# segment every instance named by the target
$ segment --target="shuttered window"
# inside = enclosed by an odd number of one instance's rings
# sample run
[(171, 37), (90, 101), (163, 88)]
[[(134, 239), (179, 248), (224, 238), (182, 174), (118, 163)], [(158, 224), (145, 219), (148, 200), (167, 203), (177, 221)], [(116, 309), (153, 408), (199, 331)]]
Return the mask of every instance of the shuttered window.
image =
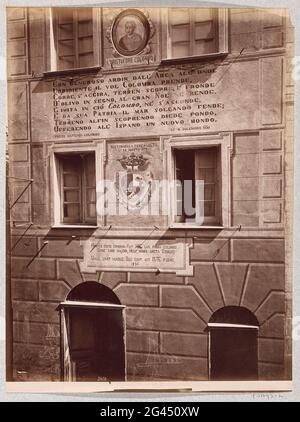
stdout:
[(92, 153), (87, 153), (85, 154), (74, 154), (62, 155), (59, 157), (60, 167), (61, 205), (61, 222), (69, 224), (96, 224), (96, 191), (95, 168), (95, 155)]
[(218, 212), (219, 182), (218, 166), (219, 159), (218, 148), (214, 147), (215, 148), (206, 148), (200, 149), (195, 152), (195, 180), (203, 181), (203, 190), (204, 195), (197, 197), (197, 189), (196, 192), (196, 203), (199, 209), (203, 210), (206, 221), (211, 220), (211, 222), (218, 219)]
[(206, 225), (211, 224), (213, 225), (221, 223), (220, 219), (221, 195), (221, 163), (220, 150), (218, 146), (206, 148), (192, 149), (185, 150), (181, 149), (175, 150), (175, 175), (177, 182), (175, 192), (175, 207), (176, 211), (175, 222), (193, 222), (197, 223), (197, 217), (200, 216), (204, 217), (202, 223)]
[(191, 56), (195, 56), (218, 52), (219, 47), (218, 42), (218, 17), (217, 13), (218, 9), (206, 8), (170, 8), (168, 18), (169, 26), (169, 34), (171, 49), (171, 58), (177, 58)]
[(63, 70), (94, 66), (95, 62), (94, 57), (94, 47), (95, 41), (93, 33), (93, 8), (73, 8), (55, 8), (53, 11), (54, 44), (56, 52), (56, 70)]

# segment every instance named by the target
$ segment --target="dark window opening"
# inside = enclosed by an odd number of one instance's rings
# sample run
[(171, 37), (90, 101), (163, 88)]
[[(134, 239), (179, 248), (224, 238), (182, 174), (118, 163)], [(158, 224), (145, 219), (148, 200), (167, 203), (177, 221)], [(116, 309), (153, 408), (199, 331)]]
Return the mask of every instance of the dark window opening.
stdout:
[(69, 350), (72, 369), (72, 376), (75, 381), (120, 381), (124, 380), (125, 374), (125, 356), (123, 332), (123, 323), (121, 311), (112, 309), (91, 309), (71, 308), (68, 311), (69, 327)]
[(210, 320), (209, 324), (210, 348), (210, 378), (213, 380), (256, 380), (258, 377), (258, 347), (257, 343), (258, 329), (258, 322), (255, 316), (247, 309), (235, 306), (221, 308), (215, 313)]
[(124, 308), (113, 291), (97, 282), (84, 282), (74, 288), (67, 297), (66, 301), (60, 305), (61, 315), (62, 357), (63, 356), (62, 366), (63, 380), (68, 381), (123, 381), (126, 375), (125, 370), (124, 314)]

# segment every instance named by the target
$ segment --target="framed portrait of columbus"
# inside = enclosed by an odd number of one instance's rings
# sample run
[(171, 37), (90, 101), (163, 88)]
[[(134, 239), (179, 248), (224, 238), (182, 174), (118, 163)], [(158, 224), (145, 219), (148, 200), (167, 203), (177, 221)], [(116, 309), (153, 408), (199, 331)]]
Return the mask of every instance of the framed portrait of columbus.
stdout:
[(150, 32), (149, 22), (146, 17), (141, 11), (133, 9), (129, 9), (120, 13), (116, 18), (112, 26), (112, 40), (115, 48), (120, 55), (125, 56), (133, 56), (142, 52), (148, 43)]

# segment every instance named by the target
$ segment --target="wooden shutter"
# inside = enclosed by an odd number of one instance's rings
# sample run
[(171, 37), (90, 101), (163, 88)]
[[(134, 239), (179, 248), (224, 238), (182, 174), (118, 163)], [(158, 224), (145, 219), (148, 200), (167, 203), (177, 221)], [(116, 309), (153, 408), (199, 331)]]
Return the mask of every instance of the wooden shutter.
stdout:
[(212, 53), (218, 51), (218, 29), (217, 9), (207, 8), (171, 8), (169, 11), (169, 34), (171, 42), (171, 57), (174, 58), (184, 57)]
[(89, 223), (93, 224), (96, 223), (96, 188), (95, 165), (95, 154), (86, 153), (84, 154), (71, 154), (60, 157), (61, 185), (61, 204), (62, 222), (72, 224)]
[(84, 214), (84, 222), (96, 223), (96, 188), (95, 165), (95, 154), (88, 154), (84, 156), (84, 163), (83, 186), (83, 192)]
[(217, 9), (209, 8), (195, 8), (193, 11), (193, 51), (192, 55), (197, 55), (213, 53), (218, 51), (217, 32)]
[(63, 356), (62, 357), (62, 366), (63, 366), (62, 370), (63, 380), (66, 381), (72, 381), (72, 370), (70, 350), (69, 339), (69, 319), (68, 310), (62, 308), (60, 309), (61, 321), (61, 334), (62, 352)]
[(191, 49), (191, 35), (190, 16), (188, 8), (173, 8), (169, 10), (169, 27), (171, 43), (171, 54), (173, 58), (189, 56), (192, 54)]
[[(28, 9), (19, 7), (6, 7), (7, 17), (7, 54), (8, 76), (23, 76), (30, 73), (29, 66), (28, 35), (28, 26), (33, 22), (28, 19)], [(33, 42), (32, 38), (30, 41)]]
[(57, 56), (57, 70), (65, 70), (74, 68), (89, 67), (94, 65), (94, 55), (93, 22), (93, 8), (73, 8), (56, 8), (54, 13), (55, 21), (56, 50)]
[(184, 176), (182, 166), (180, 162), (180, 157), (177, 150), (177, 154), (175, 154), (175, 187), (174, 185), (175, 193), (175, 222), (180, 222), (184, 221), (183, 198), (183, 190)]
[(55, 14), (56, 26), (56, 35), (57, 41), (56, 45), (57, 59), (57, 70), (71, 69), (75, 67), (76, 60), (75, 47), (75, 31), (73, 19), (73, 8), (60, 8), (56, 10)]
[[(217, 222), (219, 215), (219, 189), (220, 189), (218, 180), (219, 158), (219, 152), (217, 147), (213, 147), (209, 148), (198, 149), (195, 153), (195, 181), (203, 181), (203, 190), (199, 189), (196, 189), (196, 214), (200, 215), (204, 215), (204, 222), (209, 223)], [(204, 189), (204, 195), (202, 194)]]
[(82, 182), (82, 166), (81, 157), (71, 156), (61, 158), (61, 181), (62, 209), (63, 223), (77, 223), (81, 222), (81, 218), (82, 194), (81, 192), (82, 188), (81, 186)]
[(77, 67), (89, 67), (94, 65), (94, 59), (93, 36), (93, 8), (79, 8), (74, 11), (75, 15), (74, 19), (76, 23), (77, 29), (76, 33), (77, 37), (77, 54), (76, 58), (77, 62)]

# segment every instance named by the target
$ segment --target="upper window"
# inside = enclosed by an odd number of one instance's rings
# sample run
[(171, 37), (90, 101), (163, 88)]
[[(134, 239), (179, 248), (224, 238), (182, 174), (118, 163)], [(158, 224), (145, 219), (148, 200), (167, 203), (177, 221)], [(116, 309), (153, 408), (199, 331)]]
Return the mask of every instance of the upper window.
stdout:
[(94, 8), (75, 8), (70, 7), (66, 8), (51, 8), (52, 17), (51, 36), (51, 71), (58, 71), (97, 66), (99, 63), (97, 52), (97, 47), (99, 40), (100, 31), (97, 30), (98, 17)]
[(169, 30), (171, 42), (171, 53), (174, 58), (178, 57), (200, 55), (208, 53), (213, 53), (218, 51), (217, 26), (217, 9), (201, 9), (186, 8), (182, 9), (169, 9)]
[(227, 22), (226, 9), (208, 8), (169, 8), (167, 12), (167, 43), (165, 55), (167, 59), (174, 59), (198, 57), (211, 54), (226, 53), (228, 49), (227, 44)]

